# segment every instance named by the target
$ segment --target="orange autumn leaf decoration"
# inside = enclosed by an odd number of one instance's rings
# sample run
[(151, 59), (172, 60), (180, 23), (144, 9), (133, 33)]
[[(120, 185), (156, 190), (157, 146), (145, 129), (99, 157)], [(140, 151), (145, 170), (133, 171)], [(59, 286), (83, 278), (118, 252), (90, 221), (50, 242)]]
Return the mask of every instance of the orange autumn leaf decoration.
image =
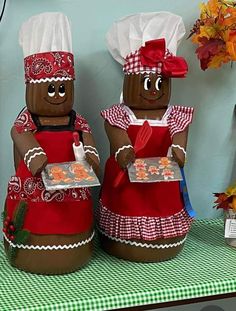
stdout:
[(213, 202), (216, 203), (214, 207), (218, 209), (221, 208), (225, 210), (230, 209), (236, 209), (236, 185), (234, 185), (229, 187), (222, 193), (214, 193), (214, 195), (217, 199)]
[(206, 3), (200, 4), (200, 18), (195, 23), (190, 33), (189, 38), (192, 37), (192, 42), (198, 45), (196, 52), (197, 56), (200, 61), (201, 70), (205, 70), (209, 68), (218, 68), (225, 63), (236, 60), (236, 1), (224, 0), (210, 0)]

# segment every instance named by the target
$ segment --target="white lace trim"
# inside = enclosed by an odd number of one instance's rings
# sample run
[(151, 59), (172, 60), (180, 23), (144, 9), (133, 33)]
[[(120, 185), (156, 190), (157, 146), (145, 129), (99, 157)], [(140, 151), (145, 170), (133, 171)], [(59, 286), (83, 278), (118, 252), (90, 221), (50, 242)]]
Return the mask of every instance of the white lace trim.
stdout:
[(45, 82), (58, 81), (62, 81), (73, 80), (72, 78), (68, 77), (53, 77), (51, 78), (46, 78), (36, 79), (32, 79), (28, 82), (31, 83), (38, 83)]
[(120, 239), (115, 237), (112, 237), (107, 234), (101, 230), (99, 229), (98, 229), (100, 233), (104, 235), (110, 239), (116, 242), (124, 243), (124, 244), (133, 246), (145, 248), (160, 249), (166, 249), (180, 246), (181, 245), (184, 243), (187, 237), (187, 235), (181, 240), (179, 242), (168, 244), (150, 244), (133, 241)]
[(133, 125), (137, 125), (142, 126), (144, 122), (145, 121), (147, 120), (151, 127), (152, 126), (156, 126), (167, 127), (168, 125), (168, 124), (167, 120), (169, 116), (173, 106), (168, 106), (164, 114), (161, 119), (141, 119), (137, 118), (132, 110), (127, 106), (123, 103), (122, 102), (122, 107), (126, 112), (127, 113), (130, 120), (130, 124)]
[(5, 240), (8, 242), (11, 247), (15, 248), (19, 248), (31, 250), (57, 250), (70, 249), (77, 248), (91, 242), (95, 234), (95, 231), (93, 231), (90, 237), (85, 240), (81, 241), (77, 243), (65, 245), (41, 245), (43, 246), (35, 245), (29, 245), (19, 244), (15, 244), (6, 237), (5, 233), (3, 233)]

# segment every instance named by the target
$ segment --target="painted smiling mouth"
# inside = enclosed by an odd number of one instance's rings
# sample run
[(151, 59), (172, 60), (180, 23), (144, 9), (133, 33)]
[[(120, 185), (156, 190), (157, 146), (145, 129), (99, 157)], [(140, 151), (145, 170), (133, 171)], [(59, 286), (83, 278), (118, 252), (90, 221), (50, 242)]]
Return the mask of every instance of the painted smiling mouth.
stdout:
[(149, 98), (145, 97), (142, 95), (140, 95), (142, 98), (150, 102), (156, 101), (160, 99), (164, 96), (164, 93), (157, 98)]
[(48, 100), (48, 99), (44, 97), (44, 100), (48, 103), (52, 105), (59, 105), (64, 103), (67, 99), (67, 96), (63, 101), (59, 102), (52, 102)]

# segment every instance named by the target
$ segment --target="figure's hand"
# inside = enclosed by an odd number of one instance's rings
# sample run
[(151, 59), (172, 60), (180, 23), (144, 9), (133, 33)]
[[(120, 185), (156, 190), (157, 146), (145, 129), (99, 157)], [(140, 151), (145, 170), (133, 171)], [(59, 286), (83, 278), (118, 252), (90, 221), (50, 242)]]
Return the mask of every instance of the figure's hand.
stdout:
[(39, 155), (36, 155), (30, 162), (28, 167), (32, 174), (34, 176), (39, 173), (44, 169), (47, 164), (47, 156), (43, 154)]
[(91, 133), (83, 132), (82, 134), (84, 146), (85, 156), (86, 160), (93, 169), (98, 178), (99, 176), (99, 165), (100, 161), (98, 152), (95, 145), (94, 139)]
[(175, 160), (179, 165), (180, 167), (184, 167), (184, 166), (186, 159), (186, 149), (188, 132), (188, 128), (181, 132), (177, 133), (173, 136), (172, 149), (172, 153)]
[(93, 170), (98, 177), (99, 175), (99, 162), (98, 158), (94, 155), (89, 153), (86, 153), (85, 157), (87, 162), (88, 162), (91, 167), (92, 165)]
[(17, 169), (19, 164), (21, 160), (25, 160), (24, 161), (27, 167), (34, 177), (37, 173), (40, 173), (45, 167), (47, 163), (47, 157), (43, 149), (39, 144), (35, 137), (34, 138), (34, 133), (30, 131), (28, 132), (18, 133), (16, 128), (14, 125), (11, 130), (11, 135), (14, 142), (14, 154), (15, 168)]
[(129, 149), (125, 149), (119, 152), (116, 159), (121, 169), (125, 169), (127, 166), (129, 164), (135, 161), (135, 156), (134, 149), (132, 148), (127, 148)]

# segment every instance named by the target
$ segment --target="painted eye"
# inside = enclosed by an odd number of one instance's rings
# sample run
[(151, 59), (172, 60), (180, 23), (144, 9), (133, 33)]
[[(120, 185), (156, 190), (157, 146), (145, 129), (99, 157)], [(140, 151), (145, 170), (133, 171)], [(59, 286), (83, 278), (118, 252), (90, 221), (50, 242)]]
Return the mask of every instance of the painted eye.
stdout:
[(52, 84), (51, 83), (48, 87), (48, 94), (50, 97), (54, 97), (55, 95), (55, 86)]
[(61, 97), (65, 96), (65, 85), (63, 84), (62, 83), (59, 87), (59, 96)]
[(151, 87), (151, 82), (150, 78), (146, 77), (144, 80), (144, 90), (149, 90)]
[(162, 83), (163, 82), (162, 77), (158, 77), (155, 83), (155, 86), (156, 90), (160, 91), (159, 90), (161, 89)]

